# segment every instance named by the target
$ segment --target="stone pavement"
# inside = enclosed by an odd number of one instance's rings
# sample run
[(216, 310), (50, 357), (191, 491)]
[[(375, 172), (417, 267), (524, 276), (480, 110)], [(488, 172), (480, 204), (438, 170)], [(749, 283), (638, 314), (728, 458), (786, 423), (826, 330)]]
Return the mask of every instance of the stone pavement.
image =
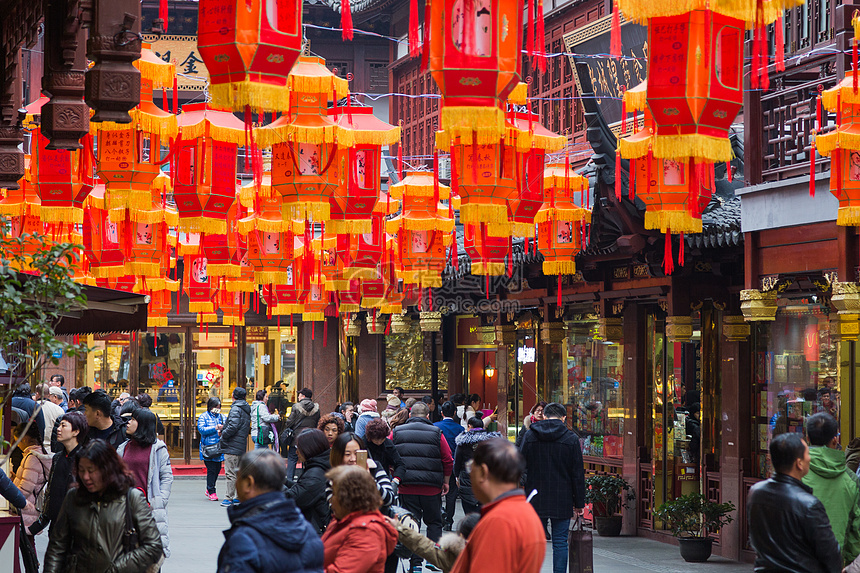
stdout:
[[(169, 506), (169, 523), (171, 555), (162, 568), (162, 573), (212, 573), (216, 572), (217, 556), (224, 539), (222, 532), (230, 526), (226, 516), (226, 509), (204, 497), (205, 481), (200, 478), (180, 478), (175, 480)], [(676, 546), (636, 537), (603, 538), (594, 536), (594, 558), (595, 572), (628, 573), (747, 573), (753, 570), (752, 565), (734, 562), (715, 557), (705, 564), (688, 564), (683, 561)], [(47, 545), (47, 534), (37, 536), (37, 546), (41, 559)], [(548, 543), (547, 553), (542, 572), (551, 573), (552, 554)], [(219, 495), (225, 491), (224, 479), (220, 476), (217, 485)]]

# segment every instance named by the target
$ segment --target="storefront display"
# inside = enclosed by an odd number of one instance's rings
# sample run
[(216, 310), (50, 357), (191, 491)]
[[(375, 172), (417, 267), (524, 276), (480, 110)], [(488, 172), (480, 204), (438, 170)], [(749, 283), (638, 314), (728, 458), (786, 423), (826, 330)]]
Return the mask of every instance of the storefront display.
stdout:
[(753, 470), (756, 477), (765, 478), (773, 471), (767, 450), (773, 436), (788, 432), (804, 432), (806, 417), (819, 412), (827, 412), (840, 421), (840, 387), (837, 366), (838, 343), (831, 337), (828, 309), (824, 305), (801, 300), (780, 299), (775, 322), (759, 323), (754, 330), (754, 357), (752, 386), (753, 422), (752, 436), (755, 466)]
[[(431, 389), (431, 361), (425, 355), (425, 336), (421, 331), (418, 321), (411, 321), (408, 332), (400, 334), (390, 333), (384, 337), (385, 343), (385, 391), (390, 392), (396, 387), (401, 387), (407, 391), (419, 391), (426, 392), (429, 396)], [(443, 392), (448, 386), (448, 362), (438, 361), (438, 389)]]

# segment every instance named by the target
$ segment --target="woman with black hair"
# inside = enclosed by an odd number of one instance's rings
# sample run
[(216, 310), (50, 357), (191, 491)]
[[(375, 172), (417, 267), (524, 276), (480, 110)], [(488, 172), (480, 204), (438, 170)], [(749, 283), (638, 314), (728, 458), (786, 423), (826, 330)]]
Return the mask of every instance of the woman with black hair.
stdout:
[(330, 520), (330, 507), (326, 497), (326, 489), (327, 481), (325, 475), (330, 468), (329, 452), (330, 446), (324, 431), (317, 429), (306, 429), (296, 438), (296, 446), (298, 458), (303, 463), (303, 472), (295, 482), (288, 482), (286, 496), (292, 498), (305, 517), (320, 535), (324, 532)]
[[(95, 439), (82, 448), (75, 464), (75, 474), (80, 485), (68, 492), (50, 536), (43, 573), (140, 573), (157, 563), (162, 555), (161, 539), (150, 509), (142, 493), (134, 487), (134, 479), (115, 450), (103, 440)], [(137, 533), (137, 547), (127, 551), (124, 543), (127, 515)]]
[(225, 421), (224, 417), (221, 413), (221, 401), (216, 397), (209, 397), (207, 404), (207, 411), (198, 416), (197, 429), (200, 436), (199, 455), (207, 470), (206, 480), (207, 484), (205, 496), (212, 501), (218, 501), (216, 490), (216, 483), (224, 458), (223, 453), (209, 458), (203, 456), (204, 447), (218, 443)]
[(54, 454), (46, 489), (46, 496), (38, 520), (29, 527), (29, 534), (34, 535), (40, 533), (50, 522), (53, 531), (53, 525), (56, 521), (66, 494), (74, 482), (73, 468), (78, 454), (87, 437), (89, 429), (85, 416), (82, 412), (68, 411), (60, 420), (57, 431), (57, 440), (63, 449), (59, 452)]
[(135, 478), (135, 486), (143, 491), (152, 510), (161, 538), (165, 558), (170, 556), (167, 517), (167, 507), (173, 481), (173, 477), (167, 445), (157, 438), (157, 423), (155, 414), (146, 408), (139, 408), (132, 413), (126, 427), (126, 432), (129, 439), (118, 447), (117, 452)]
[[(339, 435), (332, 444), (330, 454), (330, 463), (332, 468), (344, 465), (358, 465), (358, 451), (366, 451), (364, 441), (354, 433), (346, 432)], [(381, 496), (384, 508), (390, 506), (396, 499), (396, 495), (389, 477), (385, 470), (368, 456), (366, 468), (374, 478)], [(327, 500), (331, 498), (330, 485), (327, 489)]]

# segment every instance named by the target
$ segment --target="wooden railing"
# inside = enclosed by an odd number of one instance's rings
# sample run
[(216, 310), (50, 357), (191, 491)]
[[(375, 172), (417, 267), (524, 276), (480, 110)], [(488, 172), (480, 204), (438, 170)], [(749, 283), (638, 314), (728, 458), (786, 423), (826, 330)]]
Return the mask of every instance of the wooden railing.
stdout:
[(653, 529), (653, 512), (654, 488), (653, 471), (650, 463), (640, 463), (639, 468), (639, 488), (637, 501), (638, 505), (639, 527), (649, 529)]

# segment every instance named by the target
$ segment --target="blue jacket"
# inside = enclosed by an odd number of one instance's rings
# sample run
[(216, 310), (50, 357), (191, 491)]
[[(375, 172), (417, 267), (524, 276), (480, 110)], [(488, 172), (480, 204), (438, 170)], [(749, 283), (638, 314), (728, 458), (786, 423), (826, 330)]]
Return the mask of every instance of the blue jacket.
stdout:
[(1, 468), (0, 470), (0, 496), (6, 499), (14, 506), (19, 509), (23, 509), (26, 505), (27, 501), (23, 494), (14, 484)]
[(232, 527), (224, 533), (226, 539), (218, 557), (217, 573), (270, 573), (274, 572), (297, 573), (323, 573), (323, 545), (321, 539), (298, 510), (293, 500), (286, 498), (283, 492), (278, 491), (263, 494), (228, 509), (227, 513)]
[(452, 458), (456, 455), (456, 437), (465, 431), (462, 425), (452, 419), (444, 419), (434, 424), (434, 425), (440, 428), (450, 448), (451, 448)]
[[(221, 414), (213, 414), (208, 411), (202, 414), (198, 417), (197, 428), (200, 436), (199, 453), (201, 460), (206, 460), (203, 455), (203, 447), (206, 446), (216, 444), (220, 439), (218, 434), (217, 425), (221, 423), (222, 427), (224, 423), (224, 416)], [(209, 461), (224, 461), (223, 454), (216, 458), (209, 459)]]

